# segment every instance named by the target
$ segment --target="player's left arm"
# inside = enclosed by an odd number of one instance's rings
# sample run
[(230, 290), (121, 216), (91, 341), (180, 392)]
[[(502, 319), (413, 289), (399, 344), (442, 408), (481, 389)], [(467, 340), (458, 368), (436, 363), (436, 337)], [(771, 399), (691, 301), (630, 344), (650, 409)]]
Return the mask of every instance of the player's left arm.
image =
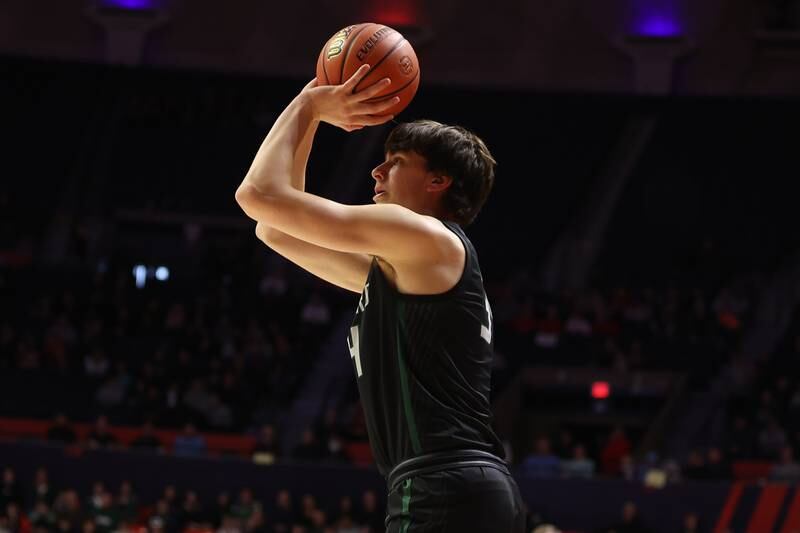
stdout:
[(262, 192), (246, 184), (237, 192), (237, 199), (244, 210), (251, 218), (303, 241), (333, 250), (344, 252), (368, 254), (384, 258), (391, 263), (395, 261), (410, 263), (420, 260), (435, 262), (452, 254), (453, 240), (436, 219), (418, 214), (399, 205), (387, 204), (355, 206), (345, 205), (288, 187), (281, 187)]
[(349, 130), (386, 122), (392, 116), (380, 114), (396, 103), (391, 100), (380, 102), (367, 101), (385, 88), (387, 82), (381, 81), (355, 94), (352, 90), (369, 69), (365, 66), (359, 69), (350, 80), (339, 86), (307, 87), (293, 100), (276, 121), (258, 152), (250, 169), (236, 193), (236, 200), (248, 216), (255, 220), (303, 241), (337, 251), (375, 255), (393, 261), (436, 260), (452, 252), (452, 238), (434, 218), (424, 216), (398, 205), (388, 204), (356, 206), (343, 205), (291, 187), (291, 174), (296, 153), (309, 124), (316, 120), (322, 120)]

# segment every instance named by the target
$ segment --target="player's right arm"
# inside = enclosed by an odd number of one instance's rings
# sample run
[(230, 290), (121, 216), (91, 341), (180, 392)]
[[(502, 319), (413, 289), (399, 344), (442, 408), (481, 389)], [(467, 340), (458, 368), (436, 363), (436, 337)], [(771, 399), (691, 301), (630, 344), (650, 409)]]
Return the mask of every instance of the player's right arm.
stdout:
[[(265, 244), (279, 254), (312, 274), (330, 283), (357, 293), (362, 292), (371, 264), (371, 257), (365, 254), (349, 253), (332, 250), (303, 241), (259, 222), (256, 226), (256, 236)], [(318, 121), (313, 121), (303, 133), (292, 164), (291, 184), (296, 190), (305, 191), (305, 176), (307, 163), (318, 126)]]
[(372, 260), (369, 255), (336, 251), (308, 243), (272, 228), (260, 222), (256, 226), (256, 234), (259, 239), (279, 254), (312, 274), (328, 282), (353, 292), (360, 293), (365, 285)]

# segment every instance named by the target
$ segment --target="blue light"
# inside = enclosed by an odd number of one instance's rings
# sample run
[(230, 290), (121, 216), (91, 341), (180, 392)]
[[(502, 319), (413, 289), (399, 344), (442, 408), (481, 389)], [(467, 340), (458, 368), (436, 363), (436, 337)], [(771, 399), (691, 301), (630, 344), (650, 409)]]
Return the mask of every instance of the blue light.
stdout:
[(136, 287), (140, 289), (144, 287), (146, 283), (147, 273), (147, 268), (143, 265), (139, 264), (134, 266), (133, 271), (133, 275), (135, 279), (135, 283)]
[(162, 281), (167, 281), (169, 278), (170, 273), (168, 268), (164, 266), (158, 266), (155, 272), (155, 276), (157, 280)]

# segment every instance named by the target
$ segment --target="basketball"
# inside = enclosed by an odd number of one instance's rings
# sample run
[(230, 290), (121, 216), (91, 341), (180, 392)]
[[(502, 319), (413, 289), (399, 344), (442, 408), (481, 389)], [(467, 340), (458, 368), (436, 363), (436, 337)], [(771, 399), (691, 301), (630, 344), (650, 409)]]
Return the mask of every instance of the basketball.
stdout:
[(373, 23), (362, 23), (345, 27), (330, 38), (325, 44), (319, 55), (316, 68), (317, 85), (338, 85), (348, 80), (359, 67), (366, 63), (371, 67), (368, 73), (358, 84), (355, 90), (359, 91), (384, 78), (389, 78), (393, 81), (386, 89), (370, 101), (379, 101), (399, 96), (400, 101), (385, 113), (396, 115), (405, 109), (416, 94), (420, 81), (420, 72), (417, 56), (412, 46), (399, 32), (385, 25)]

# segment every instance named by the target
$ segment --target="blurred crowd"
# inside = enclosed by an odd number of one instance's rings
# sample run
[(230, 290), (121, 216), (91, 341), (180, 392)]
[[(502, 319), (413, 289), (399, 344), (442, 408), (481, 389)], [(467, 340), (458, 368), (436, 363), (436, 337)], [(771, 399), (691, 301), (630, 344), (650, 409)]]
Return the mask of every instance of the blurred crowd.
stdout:
[[(221, 492), (205, 498), (193, 490), (178, 490), (175, 485), (165, 485), (159, 496), (151, 501), (140, 497), (135, 488), (128, 480), (114, 488), (97, 480), (85, 493), (71, 486), (65, 487), (52, 484), (48, 471), (42, 467), (37, 469), (32, 480), (19, 480), (13, 468), (5, 467), (0, 484), (0, 530), (4, 533), (245, 533), (376, 533), (385, 531), (383, 503), (374, 491), (368, 490), (356, 495), (343, 494), (335, 501), (324, 503), (311, 493), (296, 494), (285, 488), (276, 490), (270, 494), (255, 494), (251, 488), (243, 487), (235, 492)], [(635, 501), (626, 501), (620, 510), (619, 519), (593, 531), (597, 533), (650, 533), (654, 529), (642, 519)], [(527, 511), (526, 531), (534, 533), (562, 533), (546, 516), (535, 511)], [(694, 512), (688, 512), (683, 518), (679, 533), (706, 533), (710, 530)]]
[(281, 489), (261, 499), (248, 488), (242, 488), (236, 493), (220, 492), (215, 498), (205, 499), (192, 490), (179, 491), (172, 485), (165, 486), (161, 497), (155, 501), (142, 501), (130, 482), (125, 481), (118, 487), (110, 487), (99, 481), (93, 484), (90, 492), (82, 493), (74, 487), (53, 486), (46, 469), (39, 467), (33, 480), (18, 480), (13, 468), (5, 467), (0, 487), (0, 531), (12, 533), (109, 533), (118, 531), (129, 533), (214, 533), (360, 533), (383, 532), (384, 511), (377, 495), (371, 490), (358, 495), (343, 495), (339, 501), (329, 507), (321, 504), (313, 494), (293, 494), (287, 489)]
[(492, 285), (491, 289), (498, 351), (512, 366), (549, 364), (567, 366), (584, 366), (615, 369), (620, 372), (633, 372), (639, 370), (673, 370), (690, 372), (698, 383), (704, 382), (734, 350), (752, 313), (752, 301), (755, 288), (754, 281), (746, 280), (716, 290), (669, 288), (618, 288), (570, 291), (554, 294), (538, 290), (527, 273), (522, 272), (505, 282)]
[(747, 375), (750, 379), (742, 380), (739, 387), (727, 404), (727, 421), (724, 439), (728, 454), (733, 458), (768, 461), (774, 464), (770, 473), (772, 479), (790, 482), (800, 482), (800, 465), (797, 460), (800, 449), (800, 313), (797, 313), (774, 354), (767, 354), (752, 367), (742, 365), (738, 373)]
[(61, 280), (32, 271), (10, 272), (0, 285), (0, 376), (8, 401), (0, 400), (0, 416), (52, 417), (59, 410), (86, 422), (104, 414), (113, 424), (139, 426), (148, 421), (161, 428), (183, 428), (189, 424), (201, 430), (239, 431), (273, 422), (292, 400), (319, 351), (340, 304), (336, 293), (314, 285), (290, 283), (284, 269), (275, 267), (253, 280), (250, 287), (237, 286), (232, 280), (212, 279), (185, 288), (174, 284), (137, 288), (132, 273), (116, 271), (67, 275)]
[(166, 431), (157, 429), (149, 420), (133, 432), (110, 425), (107, 417), (100, 415), (87, 431), (79, 432), (65, 414), (57, 414), (46, 430), (45, 439), (52, 444), (92, 449), (124, 449), (187, 457), (229, 455), (247, 458), (258, 464), (271, 464), (279, 462), (343, 464), (369, 464), (371, 460), (362, 416), (354, 416), (348, 425), (339, 423), (348, 412), (341, 413), (328, 408), (315, 424), (303, 430), (296, 444), (287, 449), (279, 426), (264, 423), (258, 430), (245, 434), (253, 438), (229, 441), (220, 449), (213, 449), (206, 435), (189, 422), (180, 431)]

